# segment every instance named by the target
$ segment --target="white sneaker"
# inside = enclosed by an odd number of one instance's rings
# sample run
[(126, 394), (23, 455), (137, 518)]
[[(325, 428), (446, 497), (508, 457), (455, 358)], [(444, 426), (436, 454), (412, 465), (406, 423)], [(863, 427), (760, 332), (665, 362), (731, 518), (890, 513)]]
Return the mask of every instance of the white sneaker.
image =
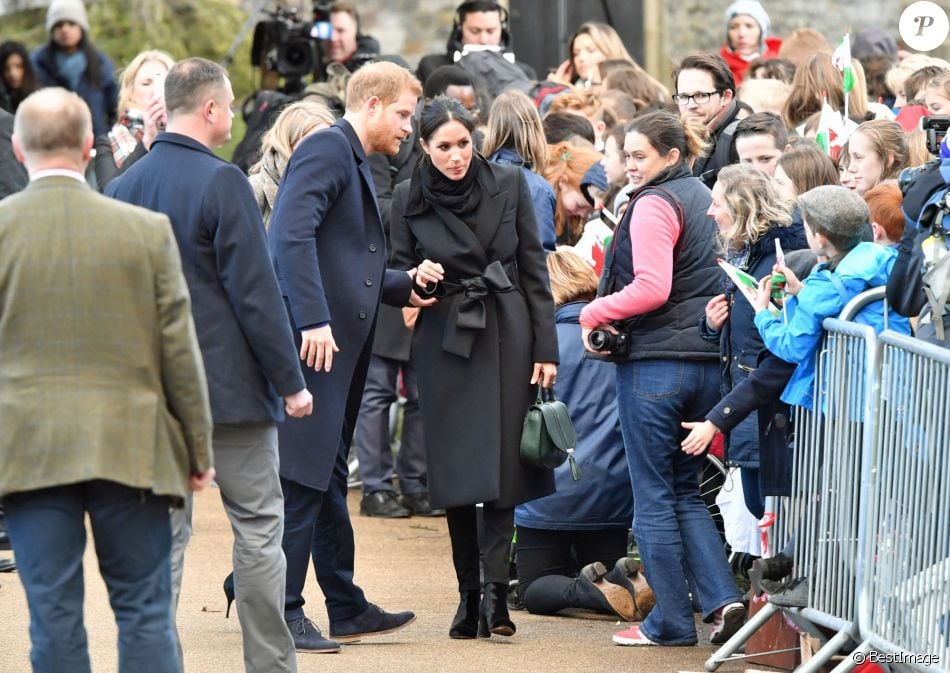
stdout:
[(715, 615), (713, 621), (713, 629), (710, 636), (710, 640), (711, 644), (722, 644), (726, 642), (741, 628), (745, 621), (746, 611), (745, 607), (742, 603), (737, 602), (724, 605)]

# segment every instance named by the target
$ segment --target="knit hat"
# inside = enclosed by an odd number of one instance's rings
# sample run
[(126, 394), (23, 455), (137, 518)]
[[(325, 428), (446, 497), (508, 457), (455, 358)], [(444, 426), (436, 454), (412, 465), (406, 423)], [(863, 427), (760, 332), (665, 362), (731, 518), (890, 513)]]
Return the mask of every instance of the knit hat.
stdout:
[(883, 54), (896, 62), (898, 50), (896, 40), (890, 33), (879, 27), (871, 27), (857, 33), (851, 46), (851, 54), (853, 58), (862, 59)]
[(48, 34), (56, 24), (62, 21), (70, 21), (80, 26), (86, 34), (89, 32), (89, 23), (85, 5), (83, 0), (52, 0), (48, 9), (46, 17), (46, 29)]
[(836, 234), (841, 237), (859, 240), (869, 221), (869, 210), (864, 199), (854, 191), (838, 185), (824, 185), (812, 189), (800, 195), (797, 200), (802, 209), (805, 221), (812, 227)]
[(764, 44), (765, 40), (770, 32), (770, 19), (764, 8), (758, 0), (736, 0), (727, 9), (725, 14), (726, 30), (726, 41), (728, 45), (728, 27), (731, 20), (738, 15), (747, 15), (755, 19), (761, 29), (760, 44)]

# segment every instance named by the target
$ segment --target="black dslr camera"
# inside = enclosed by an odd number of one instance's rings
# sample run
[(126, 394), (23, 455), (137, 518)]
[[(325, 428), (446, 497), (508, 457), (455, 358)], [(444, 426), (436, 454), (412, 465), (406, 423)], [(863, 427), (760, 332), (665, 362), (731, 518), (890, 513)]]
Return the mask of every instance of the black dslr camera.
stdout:
[(630, 351), (630, 341), (629, 336), (621, 331), (618, 335), (604, 329), (596, 329), (591, 332), (588, 337), (588, 343), (593, 350), (599, 353), (605, 353), (609, 352), (606, 357), (613, 359), (626, 357)]
[(940, 152), (940, 144), (950, 128), (950, 115), (932, 115), (921, 118), (921, 128), (926, 134), (926, 140), (928, 151), (933, 155), (937, 156)]
[(251, 54), (252, 65), (259, 67), (266, 72), (275, 72), (285, 79), (287, 93), (303, 89), (303, 78), (312, 74), (317, 80), (325, 78), (326, 44), (332, 33), (330, 14), (331, 1), (327, 0), (314, 0), (311, 21), (298, 17), (296, 8), (279, 8), (274, 12), (269, 12), (269, 19), (261, 21), (255, 26)]

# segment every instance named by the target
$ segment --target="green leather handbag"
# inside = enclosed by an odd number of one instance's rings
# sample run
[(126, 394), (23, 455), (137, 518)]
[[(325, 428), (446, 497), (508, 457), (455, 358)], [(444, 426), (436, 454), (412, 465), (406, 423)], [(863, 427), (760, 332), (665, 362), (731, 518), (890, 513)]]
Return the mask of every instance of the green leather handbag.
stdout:
[(523, 464), (533, 468), (550, 470), (558, 467), (569, 460), (573, 480), (580, 480), (581, 473), (573, 454), (576, 443), (575, 431), (566, 406), (555, 398), (553, 390), (542, 388), (539, 384), (536, 402), (529, 407), (524, 420), (520, 448), (520, 457)]

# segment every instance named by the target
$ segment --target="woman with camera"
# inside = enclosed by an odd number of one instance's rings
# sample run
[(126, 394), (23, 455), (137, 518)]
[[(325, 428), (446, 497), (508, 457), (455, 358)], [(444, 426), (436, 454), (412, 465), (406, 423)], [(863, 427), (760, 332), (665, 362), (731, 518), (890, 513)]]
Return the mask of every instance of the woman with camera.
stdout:
[[(421, 312), (415, 326), (413, 348), (418, 354), (418, 386), (425, 440), (431, 506), (446, 509), (461, 602), (448, 634), (458, 639), (513, 635), (516, 627), (509, 619), (506, 602), (509, 574), (509, 552), (516, 505), (554, 492), (553, 472), (523, 466), (518, 455), (524, 415), (536, 396), (536, 385), (554, 386), (558, 351), (552, 299), (530, 193), (519, 167), (491, 164), (473, 151), (474, 116), (456, 100), (438, 95), (423, 108), (419, 129), (424, 158), (409, 179), (394, 190), (391, 214), (392, 267), (408, 269), (419, 267), (443, 279), (428, 290), (441, 300)], [(484, 535), (480, 549), (475, 504), (483, 503)], [(480, 595), (479, 554), (484, 560), (484, 596)], [(425, 259), (442, 260), (442, 265), (433, 264)]]
[(717, 292), (720, 274), (715, 262), (715, 222), (706, 214), (711, 202), (710, 192), (691, 172), (689, 163), (704, 147), (696, 133), (669, 112), (655, 112), (635, 119), (628, 125), (624, 146), (628, 179), (635, 186), (624, 219), (618, 225), (605, 265), (599, 296), (582, 311), (580, 320), (585, 348), (596, 353), (591, 332), (625, 333), (628, 347), (622, 353), (610, 350), (599, 352), (615, 361), (618, 407), (636, 507), (633, 527), (648, 581), (656, 596), (656, 607), (642, 624), (616, 634), (613, 641), (622, 645), (689, 645), (698, 642), (690, 598), (691, 588), (705, 621), (713, 622), (712, 643), (723, 643), (743, 624), (745, 613), (720, 537), (699, 494), (699, 475), (704, 457), (681, 451), (682, 422), (705, 416), (719, 398), (718, 347), (701, 339), (696, 318)]

